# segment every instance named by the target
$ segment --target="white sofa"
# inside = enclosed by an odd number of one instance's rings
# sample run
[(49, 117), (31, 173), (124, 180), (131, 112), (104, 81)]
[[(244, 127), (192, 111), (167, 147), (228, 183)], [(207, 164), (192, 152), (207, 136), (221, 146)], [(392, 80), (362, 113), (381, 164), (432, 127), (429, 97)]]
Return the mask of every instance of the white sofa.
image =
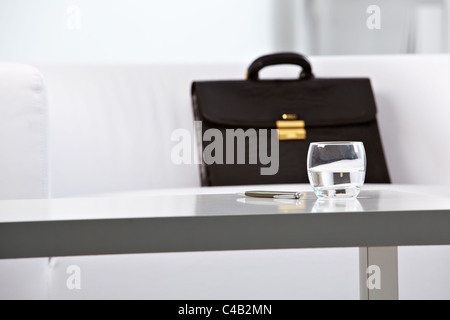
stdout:
[[(171, 139), (171, 133), (178, 128), (192, 129), (193, 121), (190, 93), (190, 85), (193, 80), (210, 79), (243, 79), (247, 63), (233, 64), (175, 65), (37, 66), (43, 75), (48, 89), (50, 114), (50, 159), (52, 171), (51, 190), (54, 197), (78, 195), (88, 193), (109, 192), (155, 188), (194, 187), (199, 185), (197, 166), (175, 166), (171, 160), (171, 149), (175, 144)], [(371, 77), (379, 110), (378, 117), (388, 163), (394, 183), (450, 184), (450, 149), (441, 144), (450, 140), (450, 130), (446, 130), (450, 103), (448, 88), (450, 80), (450, 64), (448, 56), (412, 56), (315, 57), (311, 59), (315, 74), (319, 77)], [(284, 68), (269, 68), (264, 76), (293, 75), (299, 71), (296, 67)]]
[[(40, 149), (44, 165), (49, 165), (50, 181), (46, 190), (54, 197), (64, 197), (167, 188), (199, 187), (199, 169), (192, 165), (174, 165), (171, 160), (171, 133), (178, 128), (192, 129), (190, 85), (193, 80), (210, 79), (243, 79), (248, 63), (230, 64), (176, 65), (37, 65), (21, 76), (27, 84), (27, 78), (42, 74), (45, 86), (41, 92), (43, 101), (48, 96), (48, 126), (41, 126), (38, 135), (44, 137), (48, 128), (48, 150)], [(302, 299), (359, 299), (358, 252), (356, 248), (341, 249), (286, 250), (186, 253), (33, 259), (0, 262), (0, 298), (29, 297), (43, 299), (87, 298), (216, 299)], [(371, 77), (379, 112), (378, 117), (389, 168), (394, 183), (409, 184), (450, 185), (450, 148), (446, 146), (450, 138), (450, 130), (446, 122), (450, 117), (450, 56), (410, 56), (312, 57), (311, 61), (316, 77)], [(445, 271), (450, 262), (450, 247), (410, 247), (399, 249), (400, 298), (450, 298), (450, 276)], [(83, 286), (81, 290), (67, 290), (67, 268), (70, 264), (80, 266), (83, 273)], [(263, 76), (295, 76), (298, 70), (293, 67), (264, 70)], [(34, 95), (35, 91), (27, 92), (9, 90), (0, 96), (2, 102), (14, 95)], [(11, 146), (11, 134), (0, 131), (0, 147)], [(40, 183), (30, 184), (31, 175), (16, 178), (17, 184), (43, 187)], [(0, 65), (0, 69), (19, 70), (24, 66)], [(25, 289), (22, 273), (32, 274)], [(12, 157), (35, 159), (19, 153)], [(28, 117), (28, 110), (13, 117)], [(0, 172), (10, 172), (8, 166), (2, 166)], [(0, 180), (0, 190), (9, 186)], [(22, 131), (23, 127), (8, 129)]]

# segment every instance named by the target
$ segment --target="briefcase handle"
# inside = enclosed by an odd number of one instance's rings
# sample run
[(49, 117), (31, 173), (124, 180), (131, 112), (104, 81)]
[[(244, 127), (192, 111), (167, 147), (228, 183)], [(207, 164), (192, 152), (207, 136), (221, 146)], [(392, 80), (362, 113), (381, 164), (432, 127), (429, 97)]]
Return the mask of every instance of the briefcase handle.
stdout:
[(285, 64), (290, 64), (299, 66), (303, 69), (300, 74), (300, 79), (310, 79), (314, 77), (311, 65), (307, 59), (303, 56), (299, 54), (295, 53), (276, 53), (274, 54), (266, 55), (259, 58), (254, 61), (249, 67), (247, 73), (247, 80), (259, 80), (259, 73), (262, 68), (269, 66)]

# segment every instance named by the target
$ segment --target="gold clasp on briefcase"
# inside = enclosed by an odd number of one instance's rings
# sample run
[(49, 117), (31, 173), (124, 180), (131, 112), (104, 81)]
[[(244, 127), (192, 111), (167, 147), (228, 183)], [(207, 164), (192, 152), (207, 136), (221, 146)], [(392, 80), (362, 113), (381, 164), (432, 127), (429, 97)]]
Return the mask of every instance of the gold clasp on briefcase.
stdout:
[(278, 132), (279, 140), (306, 140), (306, 135), (305, 122), (302, 120), (297, 120), (297, 115), (287, 114), (282, 115), (283, 120), (276, 121)]

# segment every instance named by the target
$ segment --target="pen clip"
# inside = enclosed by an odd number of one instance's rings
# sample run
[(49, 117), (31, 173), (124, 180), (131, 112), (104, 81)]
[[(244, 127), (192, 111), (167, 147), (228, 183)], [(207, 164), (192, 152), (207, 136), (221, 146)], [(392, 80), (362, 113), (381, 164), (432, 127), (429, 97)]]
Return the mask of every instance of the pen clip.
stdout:
[(289, 195), (285, 194), (279, 195), (274, 195), (273, 198), (276, 199), (298, 199), (300, 198), (297, 193), (295, 194)]

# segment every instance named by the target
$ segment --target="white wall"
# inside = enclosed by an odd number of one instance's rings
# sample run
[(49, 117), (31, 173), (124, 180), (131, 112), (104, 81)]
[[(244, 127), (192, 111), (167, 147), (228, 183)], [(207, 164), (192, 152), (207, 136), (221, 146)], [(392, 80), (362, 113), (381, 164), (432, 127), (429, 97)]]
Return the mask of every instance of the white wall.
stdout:
[[(310, 13), (307, 17), (307, 25), (310, 31), (310, 42), (306, 49), (309, 55), (387, 54), (416, 53), (436, 53), (449, 52), (450, 48), (445, 47), (450, 35), (446, 30), (449, 20), (450, 11), (446, 6), (447, 0), (348, 0), (301, 0), (304, 4), (306, 9)], [(371, 29), (367, 27), (367, 21), (372, 14), (367, 12), (368, 7), (375, 4), (380, 10), (380, 29)], [(301, 50), (302, 46), (296, 46)]]
[[(428, 53), (448, 52), (450, 48), (449, 0), (338, 0), (166, 0), (0, 0), (0, 61), (39, 63), (48, 62), (197, 62), (249, 61), (262, 54), (275, 51), (294, 50), (310, 55)], [(366, 23), (369, 15), (366, 11), (369, 5), (378, 5), (381, 10), (381, 30), (368, 30)]]
[(0, 60), (7, 61), (32, 62), (146, 62), (224, 61), (250, 60), (262, 53), (273, 51), (273, 0), (140, 0), (0, 0)]
[(446, 47), (446, 52), (450, 52), (450, 0), (444, 0), (444, 14), (446, 18), (444, 21), (445, 21), (446, 25), (446, 30), (444, 30), (445, 40), (446, 38), (446, 42), (445, 49)]

